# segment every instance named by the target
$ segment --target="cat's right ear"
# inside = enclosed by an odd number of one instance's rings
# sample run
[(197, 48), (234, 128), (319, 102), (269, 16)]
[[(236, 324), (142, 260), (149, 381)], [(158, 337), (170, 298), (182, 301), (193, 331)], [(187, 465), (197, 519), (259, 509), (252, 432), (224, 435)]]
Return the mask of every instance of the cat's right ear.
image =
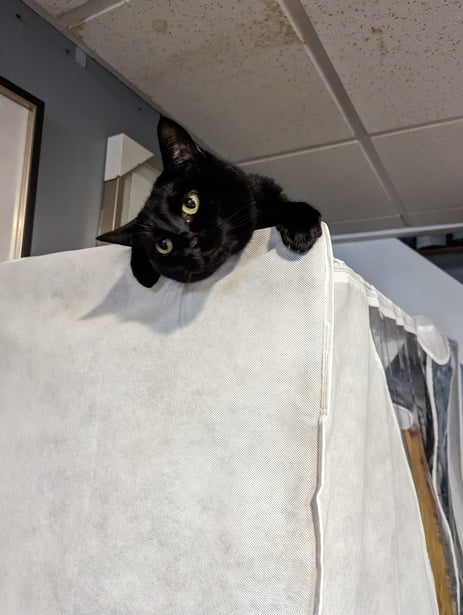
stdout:
[(112, 231), (103, 234), (97, 237), (97, 240), (105, 242), (118, 244), (128, 246), (132, 248), (131, 255), (131, 265), (132, 273), (139, 283), (150, 289), (158, 280), (160, 276), (158, 272), (154, 270), (143, 247), (138, 241), (134, 240), (134, 230), (136, 227), (136, 218), (121, 227)]
[(116, 244), (128, 246), (132, 246), (133, 235), (136, 225), (136, 219), (133, 219), (124, 225), (118, 228), (100, 235), (96, 239), (99, 241)]
[(153, 267), (149, 261), (144, 249), (136, 243), (132, 246), (131, 261), (131, 265), (132, 273), (139, 283), (148, 288), (151, 288), (159, 279), (160, 275)]
[(168, 118), (161, 116), (158, 125), (158, 138), (161, 151), (164, 169), (172, 169), (189, 162), (192, 162), (205, 155), (202, 151), (195, 143), (187, 131), (181, 126), (172, 120)]

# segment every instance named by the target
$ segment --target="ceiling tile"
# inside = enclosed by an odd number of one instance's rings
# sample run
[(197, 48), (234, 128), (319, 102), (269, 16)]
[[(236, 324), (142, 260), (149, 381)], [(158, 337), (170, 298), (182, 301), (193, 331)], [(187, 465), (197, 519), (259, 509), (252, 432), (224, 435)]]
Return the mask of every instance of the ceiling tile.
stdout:
[(83, 24), (74, 30), (87, 46), (159, 106), (181, 122), (218, 153), (235, 160), (253, 158), (348, 138), (352, 133), (307, 54), (276, 1), (272, 0), (249, 0), (200, 3), (175, 0), (136, 0)]
[(35, 0), (36, 4), (40, 5), (44, 9), (54, 16), (57, 16), (61, 14), (76, 8), (84, 4), (88, 0)]
[(367, 129), (374, 132), (463, 115), (463, 5), (461, 1), (431, 0), (378, 0), (374, 2), (351, 0), (301, 0), (307, 13)]
[(324, 218), (329, 223), (377, 217), (384, 217), (397, 215), (395, 208), (376, 176), (358, 143), (351, 143), (321, 148), (299, 154), (243, 165), (243, 169), (272, 177), (286, 189), (289, 197), (296, 200), (308, 201), (321, 210)]
[(401, 197), (405, 207), (408, 212), (458, 208), (463, 207), (463, 119), (431, 127), (411, 130), (400, 133), (374, 138), (373, 143), (390, 177)]
[(446, 209), (422, 212), (415, 212), (410, 214), (409, 217), (412, 224), (418, 226), (430, 226), (450, 224), (463, 224), (463, 208), (457, 208), (453, 209)]
[(399, 229), (404, 227), (402, 219), (398, 216), (392, 216), (377, 218), (372, 218), (340, 222), (330, 223), (329, 228), (332, 235), (344, 234), (351, 233), (360, 233), (372, 231), (378, 231), (392, 229)]

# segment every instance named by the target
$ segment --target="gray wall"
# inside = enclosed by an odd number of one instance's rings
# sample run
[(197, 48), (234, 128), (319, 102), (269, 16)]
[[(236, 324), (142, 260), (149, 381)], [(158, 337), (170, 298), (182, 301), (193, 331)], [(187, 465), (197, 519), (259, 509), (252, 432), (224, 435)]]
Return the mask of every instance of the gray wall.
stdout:
[[(463, 320), (461, 316), (463, 308), (463, 285), (416, 252), (397, 239), (384, 239), (371, 241), (361, 241), (350, 243), (334, 243), (333, 248), (334, 254), (410, 315), (428, 315), (440, 329), (450, 337), (458, 342), (460, 349), (463, 348)], [(460, 353), (460, 362), (463, 362), (463, 353)]]
[(451, 253), (447, 254), (443, 254), (428, 256), (427, 257), (430, 261), (460, 282), (463, 283), (463, 253)]
[(32, 245), (32, 255), (94, 246), (101, 204), (106, 141), (108, 136), (124, 132), (149, 149), (158, 153), (156, 137), (157, 112), (95, 62), (88, 58), (86, 69), (81, 68), (74, 60), (74, 45), (19, 0), (0, 0), (0, 74), (45, 102), (45, 114)]

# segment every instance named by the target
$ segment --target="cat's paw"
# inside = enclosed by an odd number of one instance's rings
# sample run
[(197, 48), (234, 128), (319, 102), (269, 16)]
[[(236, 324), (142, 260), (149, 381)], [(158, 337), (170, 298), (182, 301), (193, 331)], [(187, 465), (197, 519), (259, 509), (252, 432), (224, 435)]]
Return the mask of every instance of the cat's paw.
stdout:
[[(300, 207), (294, 208), (291, 218), (284, 224), (280, 224), (276, 227), (280, 233), (284, 244), (292, 251), (301, 254), (307, 253), (322, 234), (321, 221), (321, 216), (319, 212), (310, 206), (304, 203), (290, 205), (306, 206), (304, 208)], [(312, 211), (306, 211), (308, 207)], [(305, 208), (305, 212), (300, 210)]]

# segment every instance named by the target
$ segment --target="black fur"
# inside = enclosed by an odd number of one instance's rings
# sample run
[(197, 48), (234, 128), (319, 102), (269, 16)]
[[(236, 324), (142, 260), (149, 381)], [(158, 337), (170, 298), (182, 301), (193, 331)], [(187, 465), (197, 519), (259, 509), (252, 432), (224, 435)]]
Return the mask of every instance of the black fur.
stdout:
[[(199, 148), (184, 129), (172, 120), (162, 117), (158, 126), (158, 135), (164, 166), (164, 170), (157, 180), (147, 201), (136, 218), (122, 227), (97, 237), (101, 241), (132, 246), (131, 266), (135, 278), (146, 287), (152, 287), (162, 275), (181, 282), (194, 282), (210, 276), (233, 254), (243, 249), (256, 229), (276, 226), (280, 232), (284, 243), (289, 249), (302, 254), (307, 252), (321, 234), (320, 213), (307, 203), (289, 201), (281, 189), (273, 180), (253, 174), (247, 174), (239, 168)], [(189, 191), (197, 191), (201, 203), (196, 214), (188, 215), (182, 212), (182, 200)], [(171, 252), (164, 255), (155, 250), (156, 241), (169, 240), (174, 244)]]

